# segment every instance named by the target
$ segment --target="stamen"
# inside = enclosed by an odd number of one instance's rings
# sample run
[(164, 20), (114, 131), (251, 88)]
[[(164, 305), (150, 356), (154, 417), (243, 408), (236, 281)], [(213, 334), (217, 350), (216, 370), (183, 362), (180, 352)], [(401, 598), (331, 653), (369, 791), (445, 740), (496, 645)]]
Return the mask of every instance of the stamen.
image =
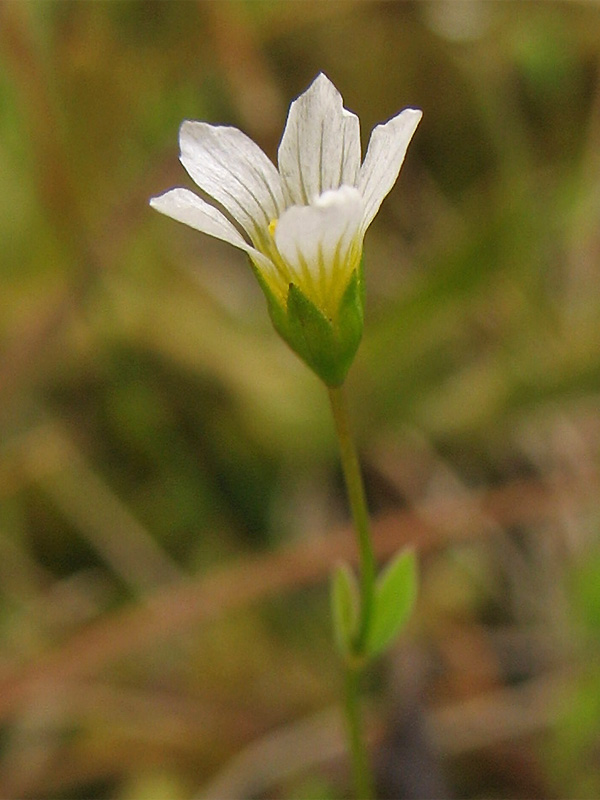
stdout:
[(276, 228), (277, 227), (278, 219), (273, 219), (269, 224), (268, 229), (271, 236), (274, 237)]

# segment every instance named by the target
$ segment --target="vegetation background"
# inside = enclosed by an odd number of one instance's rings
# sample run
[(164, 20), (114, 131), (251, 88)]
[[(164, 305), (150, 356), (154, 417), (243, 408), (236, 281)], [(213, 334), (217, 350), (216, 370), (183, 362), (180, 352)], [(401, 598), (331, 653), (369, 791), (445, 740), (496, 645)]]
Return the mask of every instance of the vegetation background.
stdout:
[(328, 620), (327, 576), (333, 562), (354, 552), (331, 424), (323, 388), (273, 334), (259, 290), (241, 253), (161, 217), (147, 208), (148, 197), (175, 185), (192, 185), (177, 160), (177, 129), (184, 117), (237, 125), (274, 157), (289, 103), (322, 69), (361, 118), (364, 143), (372, 127), (410, 104), (425, 111), (402, 174), (367, 237), (367, 333), (348, 382), (381, 559), (409, 541), (421, 552), (422, 586), (417, 613), (403, 641), (369, 679), (369, 729), (382, 797), (577, 798), (600, 796), (600, 408), (600, 6), (592, 2), (177, 2), (4, 2), (0, 5), (0, 331), (0, 796), (16, 798), (344, 798), (350, 793), (339, 714), (339, 676)]

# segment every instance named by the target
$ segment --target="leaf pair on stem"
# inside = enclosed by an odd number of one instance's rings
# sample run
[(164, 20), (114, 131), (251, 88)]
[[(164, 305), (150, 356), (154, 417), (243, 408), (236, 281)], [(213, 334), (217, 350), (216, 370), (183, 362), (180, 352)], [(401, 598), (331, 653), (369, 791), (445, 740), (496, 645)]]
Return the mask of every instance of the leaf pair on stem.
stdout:
[(360, 603), (358, 586), (355, 575), (347, 564), (338, 565), (332, 576), (331, 595), (333, 623), (337, 644), (344, 657), (351, 661), (358, 660), (364, 663), (370, 661), (387, 650), (408, 622), (416, 598), (417, 588), (417, 565), (414, 550), (406, 549), (397, 554), (381, 573), (375, 584), (371, 616), (363, 637), (359, 638)]

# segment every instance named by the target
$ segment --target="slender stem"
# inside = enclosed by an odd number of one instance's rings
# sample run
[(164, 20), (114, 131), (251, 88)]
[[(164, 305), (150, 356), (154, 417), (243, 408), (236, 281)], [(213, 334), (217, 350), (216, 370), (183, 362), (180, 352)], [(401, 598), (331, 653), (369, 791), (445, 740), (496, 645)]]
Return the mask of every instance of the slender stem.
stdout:
[(364, 653), (373, 610), (376, 572), (376, 565), (370, 532), (369, 519), (363, 482), (357, 453), (350, 429), (348, 409), (342, 388), (329, 388), (329, 395), (340, 449), (341, 461), (358, 544), (360, 559), (360, 611), (359, 622), (354, 644), (354, 659), (349, 659), (346, 665), (345, 682), (345, 709), (355, 786), (358, 800), (371, 800), (374, 796), (373, 782), (365, 740), (360, 709), (360, 697), (359, 693)]
[(376, 572), (376, 565), (372, 542), (364, 488), (358, 457), (350, 429), (348, 409), (342, 387), (329, 388), (329, 394), (340, 450), (342, 467), (355, 528), (360, 557), (360, 619), (355, 644), (356, 655), (360, 655), (363, 651), (369, 629), (373, 608), (373, 601)]
[(345, 675), (345, 708), (354, 782), (357, 800), (371, 800), (374, 796), (372, 777), (365, 743), (359, 704), (360, 699), (359, 692), (359, 686), (361, 670), (348, 664)]

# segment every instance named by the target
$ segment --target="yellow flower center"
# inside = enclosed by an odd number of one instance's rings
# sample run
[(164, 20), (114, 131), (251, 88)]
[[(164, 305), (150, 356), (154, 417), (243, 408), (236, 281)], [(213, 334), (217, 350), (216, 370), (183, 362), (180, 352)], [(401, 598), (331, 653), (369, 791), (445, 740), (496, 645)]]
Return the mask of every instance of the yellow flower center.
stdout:
[(270, 235), (274, 238), (276, 227), (277, 227), (278, 219), (273, 219), (269, 224), (268, 228)]

